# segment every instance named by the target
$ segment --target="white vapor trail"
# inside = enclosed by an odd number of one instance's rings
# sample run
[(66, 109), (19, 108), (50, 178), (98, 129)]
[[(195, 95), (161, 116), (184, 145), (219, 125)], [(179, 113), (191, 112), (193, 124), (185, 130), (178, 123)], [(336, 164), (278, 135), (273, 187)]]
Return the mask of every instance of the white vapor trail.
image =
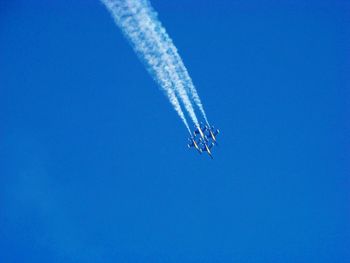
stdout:
[(166, 94), (170, 102), (171, 103), (188, 130), (191, 133), (189, 126), (182, 110), (171, 81), (170, 75), (167, 69), (166, 63), (162, 60), (156, 45), (153, 42), (147, 35), (147, 33), (142, 31), (138, 22), (135, 18), (135, 15), (129, 7), (129, 0), (101, 0), (110, 12), (115, 22), (120, 28), (131, 43), (135, 51), (143, 62), (145, 63), (149, 72)]
[(164, 44), (172, 60), (172, 62), (176, 67), (177, 74), (180, 76), (180, 80), (182, 81), (182, 85), (186, 87), (192, 98), (195, 103), (199, 109), (203, 117), (208, 125), (209, 125), (206, 114), (204, 108), (197, 91), (181, 58), (173, 42), (162, 25), (157, 17), (157, 13), (153, 9), (148, 0), (141, 0), (138, 2), (142, 2), (145, 9), (148, 14), (151, 18), (153, 22), (155, 27), (154, 29), (157, 33)]
[(165, 92), (178, 114), (191, 134), (189, 127), (183, 113), (178, 99), (180, 99), (195, 125), (199, 128), (199, 123), (188, 94), (190, 94), (191, 98), (199, 109), (203, 116), (207, 124), (209, 124), (202, 104), (196, 90), (185, 66), (175, 46), (158, 19), (156, 13), (151, 6), (148, 0), (101, 0), (111, 13), (116, 23), (121, 29), (132, 45), (135, 51), (146, 65), (151, 74)]
[(151, 17), (145, 5), (142, 1), (132, 0), (123, 0), (127, 5), (128, 10), (133, 14), (133, 18), (137, 21), (139, 29), (144, 35), (146, 39), (150, 42), (154, 49), (158, 51), (158, 55), (160, 60), (166, 65), (164, 68), (169, 74), (171, 81), (172, 81), (174, 90), (181, 99), (184, 105), (192, 120), (197, 127), (199, 124), (196, 115), (190, 100), (184, 87), (178, 75), (173, 62), (169, 54), (165, 44), (156, 30), (155, 21)]

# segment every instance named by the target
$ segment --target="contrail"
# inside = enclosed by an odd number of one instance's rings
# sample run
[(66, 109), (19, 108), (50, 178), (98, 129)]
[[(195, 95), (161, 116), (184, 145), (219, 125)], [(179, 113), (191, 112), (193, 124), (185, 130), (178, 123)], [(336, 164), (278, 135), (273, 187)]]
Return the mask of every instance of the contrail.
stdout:
[(174, 90), (178, 96), (181, 100), (195, 125), (198, 126), (199, 124), (192, 105), (185, 88), (177, 72), (174, 64), (168, 49), (165, 44), (160, 35), (157, 31), (155, 22), (150, 15), (146, 6), (142, 1), (128, 0), (124, 0), (129, 11), (137, 22), (140, 32), (142, 32), (147, 40), (152, 43), (153, 49), (158, 51), (158, 55), (160, 60), (166, 65), (164, 69), (169, 73), (171, 80), (174, 85)]
[(124, 34), (131, 43), (135, 51), (143, 62), (146, 64), (148, 70), (159, 85), (165, 92), (169, 100), (184, 123), (189, 133), (191, 133), (190, 129), (180, 105), (178, 98), (176, 97), (175, 90), (183, 100), (185, 106), (194, 122), (198, 122), (195, 115), (190, 101), (183, 97), (179, 91), (172, 86), (174, 85), (173, 78), (174, 78), (171, 67), (168, 62), (167, 57), (162, 49), (161, 50), (162, 45), (156, 45), (153, 39), (149, 37), (149, 32), (142, 27), (143, 20), (135, 19), (136, 15), (130, 7), (130, 3), (135, 1), (119, 0), (101, 0), (110, 12), (116, 24), (120, 27)]
[[(199, 109), (203, 117), (208, 125), (209, 125), (205, 111), (197, 91), (181, 58), (173, 42), (162, 25), (157, 17), (157, 13), (153, 9), (148, 0), (141, 0), (137, 2), (144, 10), (151, 19), (153, 23), (154, 28), (153, 29), (161, 40), (160, 40), (165, 47), (169, 56), (172, 61), (171, 62), (172, 65), (175, 65), (175, 69), (182, 83), (177, 83), (178, 86), (182, 86), (186, 87), (188, 92), (190, 93), (193, 100)], [(136, 1), (131, 1), (134, 3)]]

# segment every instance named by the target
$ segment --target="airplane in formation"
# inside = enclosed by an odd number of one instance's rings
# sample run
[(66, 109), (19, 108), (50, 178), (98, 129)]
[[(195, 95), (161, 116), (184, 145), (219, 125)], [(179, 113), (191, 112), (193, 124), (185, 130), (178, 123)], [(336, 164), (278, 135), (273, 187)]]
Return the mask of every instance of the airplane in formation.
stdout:
[(194, 147), (199, 153), (206, 152), (207, 152), (209, 156), (213, 159), (211, 149), (214, 145), (218, 145), (217, 142), (216, 138), (220, 131), (219, 130), (214, 128), (214, 126), (205, 125), (202, 123), (197, 127), (196, 125), (193, 133), (194, 135), (189, 138), (189, 142), (188, 146), (189, 148)]
[(199, 146), (196, 140), (194, 139), (196, 138), (191, 136), (188, 140), (189, 140), (188, 148), (189, 146), (189, 148), (194, 147), (195, 147), (195, 148), (201, 155), (202, 151), (202, 150)]
[(213, 125), (210, 130), (209, 128), (207, 131), (208, 135), (213, 141), (216, 145), (218, 145), (217, 142), (216, 137), (219, 133), (220, 132), (217, 128), (216, 131)]

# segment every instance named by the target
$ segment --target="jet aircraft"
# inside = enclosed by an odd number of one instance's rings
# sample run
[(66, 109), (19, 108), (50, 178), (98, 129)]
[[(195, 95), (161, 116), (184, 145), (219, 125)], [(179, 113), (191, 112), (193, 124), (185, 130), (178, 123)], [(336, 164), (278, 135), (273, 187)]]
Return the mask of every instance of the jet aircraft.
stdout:
[(211, 151), (212, 146), (214, 146), (214, 143), (210, 143), (208, 146), (207, 142), (203, 142), (205, 143), (202, 143), (202, 152), (205, 151), (206, 151), (211, 158), (212, 160), (213, 158)]
[(204, 134), (204, 133), (207, 129), (207, 126), (202, 124), (201, 122), (201, 125), (197, 126), (195, 126), (194, 135), (195, 136), (199, 134), (200, 136), (203, 140), (207, 140), (207, 138)]
[(215, 144), (217, 144), (216, 136), (221, 132), (217, 129), (215, 130), (214, 126), (210, 127), (212, 128), (207, 128), (206, 131), (208, 137), (212, 139)]
[(189, 138), (189, 142), (188, 146), (189, 148), (194, 147), (195, 147), (195, 148), (201, 155), (202, 151), (202, 150), (199, 146), (195, 139), (196, 138), (191, 136), (191, 138)]

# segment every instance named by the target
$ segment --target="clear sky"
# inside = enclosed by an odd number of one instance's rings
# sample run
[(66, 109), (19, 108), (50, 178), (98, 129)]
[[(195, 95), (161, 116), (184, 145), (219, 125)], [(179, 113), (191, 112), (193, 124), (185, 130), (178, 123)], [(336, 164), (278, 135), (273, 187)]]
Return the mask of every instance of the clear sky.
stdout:
[(70, 1), (48, 1), (1, 0), (0, 8), (0, 262), (284, 262), (350, 262), (350, 156), (349, 152), (350, 46), (350, 2), (345, 0), (284, 1), (238, 0), (175, 1), (153, 0), (152, 4), (159, 13), (160, 19), (177, 46), (201, 97), (210, 122), (220, 129), (219, 146), (214, 149), (214, 161), (187, 148), (187, 131), (165, 97), (135, 55), (103, 5), (98, 0)]

